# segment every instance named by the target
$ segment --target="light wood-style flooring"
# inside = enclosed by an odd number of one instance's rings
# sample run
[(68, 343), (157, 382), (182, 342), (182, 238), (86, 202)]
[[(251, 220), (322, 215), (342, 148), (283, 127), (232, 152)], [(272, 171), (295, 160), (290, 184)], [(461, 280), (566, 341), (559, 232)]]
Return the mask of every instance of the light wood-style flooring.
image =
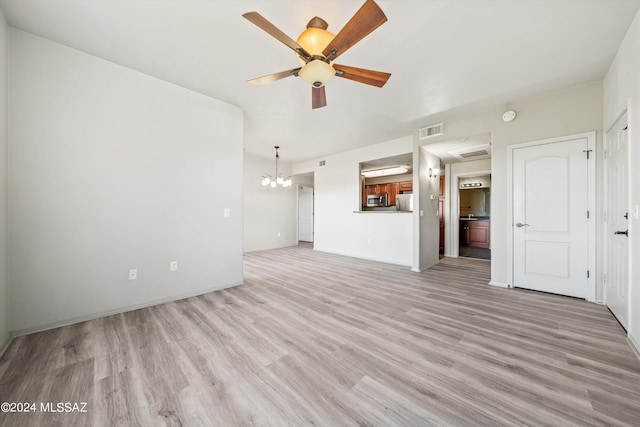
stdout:
[(470, 259), (447, 259), (424, 273), (413, 273), (406, 268), (317, 252), (305, 246), (246, 254), (244, 286), (16, 338), (0, 361), (0, 402), (45, 402), (87, 402), (87, 413), (1, 413), (0, 426), (251, 426), (430, 426), (538, 425), (543, 426), (640, 425), (640, 363), (619, 325), (605, 307), (575, 299), (523, 290), (488, 287), (490, 262)]

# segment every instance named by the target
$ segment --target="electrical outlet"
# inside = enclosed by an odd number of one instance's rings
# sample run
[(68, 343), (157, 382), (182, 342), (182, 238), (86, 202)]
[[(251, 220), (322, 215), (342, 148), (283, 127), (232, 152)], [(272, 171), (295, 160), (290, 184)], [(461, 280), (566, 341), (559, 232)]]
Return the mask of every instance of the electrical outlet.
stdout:
[(178, 265), (177, 261), (172, 261), (171, 263), (170, 261), (170, 266), (169, 271), (174, 272), (172, 271), (177, 271), (178, 267)]
[(137, 269), (130, 269), (129, 272), (129, 280), (137, 280)]
[(230, 217), (230, 208), (224, 208), (224, 217)]

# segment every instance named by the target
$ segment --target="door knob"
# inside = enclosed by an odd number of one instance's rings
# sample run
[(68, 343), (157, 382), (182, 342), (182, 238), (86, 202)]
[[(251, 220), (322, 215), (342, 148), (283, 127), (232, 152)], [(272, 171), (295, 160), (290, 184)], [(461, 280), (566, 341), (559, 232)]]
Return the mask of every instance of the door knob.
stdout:
[(525, 226), (529, 226), (529, 224), (524, 224), (519, 222), (514, 225), (518, 228), (520, 228)]
[(624, 230), (626, 231), (615, 231), (614, 234), (617, 235), (624, 235), (628, 237), (628, 230)]

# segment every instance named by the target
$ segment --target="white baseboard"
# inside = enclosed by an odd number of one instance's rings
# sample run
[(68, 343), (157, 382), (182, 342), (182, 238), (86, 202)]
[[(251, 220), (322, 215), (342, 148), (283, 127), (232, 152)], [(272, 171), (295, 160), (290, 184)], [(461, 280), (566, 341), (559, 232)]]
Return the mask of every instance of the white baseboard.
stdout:
[(434, 259), (436, 260), (432, 260), (427, 263), (423, 265), (420, 265), (420, 271), (424, 271), (440, 263), (439, 259)]
[(14, 331), (12, 331), (12, 337), (20, 336), (52, 329), (73, 324), (96, 319), (112, 315), (119, 314), (144, 308), (188, 298), (237, 286), (245, 283), (241, 281), (225, 285), (219, 286), (200, 290), (148, 302), (119, 308), (103, 312), (95, 313), (69, 319), (66, 319), (50, 323), (31, 327)]
[(4, 345), (0, 350), (0, 357), (2, 357), (2, 356), (8, 348), (13, 340), (13, 336), (12, 334)]
[(640, 360), (640, 341), (636, 339), (633, 335), (627, 333), (627, 337), (632, 345), (632, 347), (634, 350), (634, 352), (639, 360)]
[(505, 288), (511, 288), (511, 286), (507, 284), (504, 283), (491, 280), (488, 284), (492, 286), (500, 287)]
[(326, 253), (348, 257), (378, 262), (412, 268), (412, 264), (400, 260), (386, 259), (374, 257), (363, 256), (363, 255), (345, 252), (331, 250), (327, 250), (320, 248), (314, 247), (314, 251)]

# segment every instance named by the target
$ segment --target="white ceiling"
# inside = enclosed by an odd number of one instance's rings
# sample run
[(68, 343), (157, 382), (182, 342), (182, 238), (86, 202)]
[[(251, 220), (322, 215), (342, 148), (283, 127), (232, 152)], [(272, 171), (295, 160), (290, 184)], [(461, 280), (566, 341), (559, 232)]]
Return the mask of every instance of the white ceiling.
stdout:
[(272, 158), (274, 145), (281, 145), (281, 160), (290, 162), (315, 158), (412, 134), (418, 128), (466, 111), (517, 100), (603, 78), (628, 27), (640, 5), (640, 0), (447, 0), (376, 0), (389, 20), (342, 56), (339, 63), (393, 73), (388, 83), (381, 89), (338, 78), (331, 79), (326, 88), (328, 107), (311, 110), (311, 88), (295, 76), (260, 87), (251, 87), (246, 80), (299, 66), (291, 50), (243, 18), (241, 13), (256, 10), (295, 40), (314, 14), (327, 20), (330, 31), (337, 33), (365, 0), (252, 0), (0, 0), (0, 6), (10, 25), (241, 107), (245, 112), (245, 151)]

